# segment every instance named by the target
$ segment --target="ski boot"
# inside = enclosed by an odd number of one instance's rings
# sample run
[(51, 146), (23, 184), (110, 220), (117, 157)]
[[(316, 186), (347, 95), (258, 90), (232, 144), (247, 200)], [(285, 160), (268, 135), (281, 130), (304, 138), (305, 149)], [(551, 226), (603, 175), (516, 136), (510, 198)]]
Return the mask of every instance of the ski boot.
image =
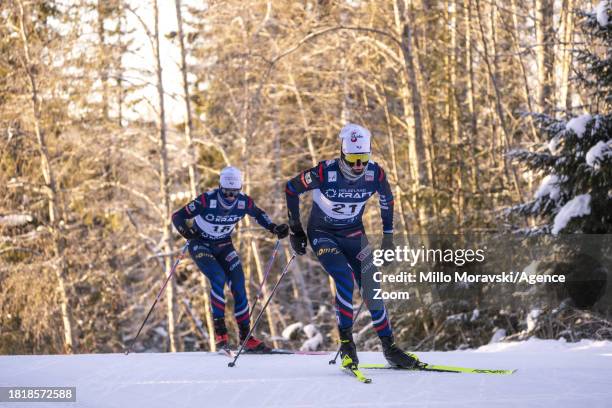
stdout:
[(356, 346), (353, 340), (352, 331), (352, 327), (344, 329), (339, 329), (340, 335), (340, 351), (341, 363), (343, 368), (357, 368), (359, 362), (356, 350)]
[(225, 322), (225, 318), (218, 318), (214, 320), (215, 341), (217, 350), (229, 354), (231, 353), (229, 345), (229, 339)]
[[(269, 353), (272, 349), (269, 347), (262, 341), (258, 339), (251, 335), (247, 340), (244, 347), (244, 352), (249, 353), (258, 354), (262, 354)], [(250, 330), (250, 325), (240, 325), (239, 328), (240, 341), (243, 343)]]
[(394, 342), (393, 336), (382, 336), (380, 338), (383, 349), (383, 353), (390, 366), (398, 368), (404, 368), (408, 369), (413, 368), (417, 368), (420, 364), (420, 362), (415, 354), (405, 352), (400, 349)]

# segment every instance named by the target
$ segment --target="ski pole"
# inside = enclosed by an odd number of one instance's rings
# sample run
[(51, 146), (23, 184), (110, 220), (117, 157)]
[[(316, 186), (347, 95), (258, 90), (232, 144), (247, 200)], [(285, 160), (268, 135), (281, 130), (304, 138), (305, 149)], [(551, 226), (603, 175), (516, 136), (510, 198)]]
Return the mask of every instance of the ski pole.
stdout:
[(254, 313), (256, 307), (263, 293), (263, 288), (270, 272), (275, 259), (278, 253), (280, 246), (280, 239), (277, 239), (276, 243), (273, 250), (271, 257), (266, 265), (263, 277), (257, 292), (255, 300), (251, 308), (251, 312)]
[(283, 278), (287, 272), (289, 268), (296, 256), (295, 252), (291, 257), (286, 265), (282, 271), (280, 276), (278, 280), (272, 289), (271, 293), (263, 306), (251, 328), (246, 336), (242, 342), (240, 347), (233, 361), (228, 363), (228, 367), (234, 367), (237, 360), (241, 354), (245, 347), (246, 343), (256, 328), (265, 310), (270, 302)]
[(266, 266), (262, 280), (258, 289), (255, 302), (252, 309), (253, 311), (258, 301), (261, 297), (263, 288), (266, 281), (271, 270), (271, 268), (278, 253), (280, 246), (280, 239), (277, 239), (276, 243), (273, 250), (271, 257)]
[[(328, 362), (330, 365), (335, 364), (336, 364), (336, 361), (340, 353), (341, 348), (339, 347), (333, 359)], [(365, 302), (366, 301), (362, 301), (357, 311), (355, 319), (356, 321), (358, 317), (363, 306)]]
[(129, 347), (126, 349), (125, 354), (128, 355), (132, 350), (132, 348), (140, 334), (143, 328), (151, 314), (155, 306), (166, 288), (167, 284), (174, 274), (177, 266), (184, 255), (188, 247), (188, 241), (183, 247), (181, 253), (175, 262), (170, 271), (155, 300), (151, 306), (147, 314), (136, 335), (130, 343)]

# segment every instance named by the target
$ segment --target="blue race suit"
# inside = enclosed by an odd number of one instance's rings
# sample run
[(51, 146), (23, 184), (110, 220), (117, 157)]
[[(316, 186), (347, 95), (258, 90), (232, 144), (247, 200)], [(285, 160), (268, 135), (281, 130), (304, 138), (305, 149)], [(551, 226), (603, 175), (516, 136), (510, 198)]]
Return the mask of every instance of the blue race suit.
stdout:
[[(179, 233), (189, 240), (188, 247), (191, 257), (205, 276), (209, 279), (211, 287), (211, 302), (213, 318), (223, 318), (225, 314), (225, 305), (224, 288), (227, 281), (235, 301), (234, 314), (238, 325), (250, 325), (249, 307), (246, 292), (244, 275), (240, 259), (232, 243), (231, 234), (236, 224), (247, 214), (255, 218), (258, 223), (267, 230), (272, 231), (275, 225), (271, 221), (265, 212), (258, 208), (250, 197), (241, 193), (230, 205), (221, 195), (218, 188), (201, 195), (173, 214), (172, 221)], [(186, 223), (188, 219), (193, 219), (193, 226), (189, 227)]]
[[(300, 227), (299, 195), (307, 191), (313, 190), (313, 204), (307, 227), (307, 235), (312, 248), (325, 270), (334, 280), (336, 288), (336, 314), (340, 330), (353, 326), (353, 280), (362, 288), (362, 276), (368, 277), (368, 282), (372, 282), (373, 266), (371, 249), (368, 243), (362, 220), (366, 202), (374, 193), (378, 193), (384, 233), (393, 233), (393, 196), (384, 171), (376, 162), (369, 161), (362, 176), (356, 180), (352, 181), (344, 177), (339, 165), (339, 159), (321, 162), (316, 166), (302, 172), (287, 183), (285, 191), (289, 216), (289, 225), (293, 228)], [(376, 306), (367, 302), (372, 318), (374, 328), (379, 336), (390, 336), (392, 332), (384, 304)]]

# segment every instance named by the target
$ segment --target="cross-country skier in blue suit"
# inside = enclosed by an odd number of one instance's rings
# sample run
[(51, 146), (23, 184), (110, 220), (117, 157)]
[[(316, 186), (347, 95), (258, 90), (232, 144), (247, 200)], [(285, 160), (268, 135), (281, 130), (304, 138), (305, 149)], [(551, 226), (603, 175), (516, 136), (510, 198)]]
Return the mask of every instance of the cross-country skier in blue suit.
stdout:
[[(336, 310), (341, 342), (342, 365), (346, 367), (359, 363), (352, 335), (353, 317), (353, 299), (354, 279), (361, 288), (363, 278), (373, 282), (371, 278), (375, 268), (372, 262), (372, 252), (367, 240), (362, 220), (366, 202), (373, 194), (378, 193), (383, 227), (383, 249), (393, 249), (393, 196), (385, 173), (381, 166), (371, 160), (370, 132), (363, 127), (349, 123), (339, 132), (342, 143), (339, 158), (320, 162), (317, 166), (303, 171), (286, 183), (286, 198), (291, 232), (290, 241), (295, 252), (300, 255), (305, 254), (308, 240), (323, 267), (335, 281), (336, 291)], [(391, 325), (384, 305), (380, 302), (375, 308), (371, 301), (366, 303), (372, 316), (373, 326), (381, 341), (385, 357), (392, 366), (413, 367), (418, 361), (414, 356), (404, 352), (394, 343)], [(305, 235), (300, 219), (299, 194), (313, 190), (313, 204)]]
[[(263, 210), (257, 207), (251, 198), (241, 192), (242, 184), (241, 173), (237, 168), (229, 166), (221, 171), (219, 188), (204, 193), (173, 214), (172, 221), (177, 230), (188, 242), (188, 248), (191, 256), (199, 268), (208, 279), (211, 286), (210, 296), (217, 348), (229, 349), (228, 336), (225, 321), (225, 306), (224, 287), (227, 282), (234, 298), (234, 314), (239, 328), (240, 342), (244, 341), (250, 329), (250, 316), (243, 269), (238, 255), (232, 243), (231, 234), (236, 224), (247, 215), (254, 217), (261, 226), (282, 239), (288, 235), (288, 224), (275, 225)], [(266, 352), (270, 350), (263, 342), (252, 336), (246, 341), (245, 352)]]

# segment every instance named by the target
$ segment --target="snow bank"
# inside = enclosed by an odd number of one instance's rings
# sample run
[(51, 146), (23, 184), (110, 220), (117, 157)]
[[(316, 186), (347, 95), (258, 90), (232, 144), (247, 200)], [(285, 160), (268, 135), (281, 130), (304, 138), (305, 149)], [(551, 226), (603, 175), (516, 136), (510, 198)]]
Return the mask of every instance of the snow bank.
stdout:
[(608, 341), (601, 341), (585, 339), (572, 343), (568, 342), (563, 338), (557, 340), (549, 339), (540, 339), (533, 337), (525, 341), (517, 342), (499, 342), (487, 344), (469, 352), (495, 353), (500, 352), (526, 352), (531, 353), (567, 351), (577, 351), (594, 350), (608, 353), (612, 351), (612, 342)]
[(584, 114), (572, 119), (566, 124), (566, 130), (571, 130), (579, 137), (577, 138), (582, 138), (584, 133), (586, 129), (586, 125), (592, 118), (590, 114)]
[(609, 20), (607, 10), (609, 6), (609, 1), (607, 0), (601, 0), (598, 4), (595, 9), (596, 14), (596, 18), (600, 26), (604, 27), (608, 25)]
[(323, 341), (323, 337), (321, 333), (317, 333), (312, 337), (305, 341), (303, 343), (300, 348), (300, 351), (317, 351), (322, 343)]
[(502, 328), (500, 328), (496, 330), (495, 331), (489, 342), (489, 344), (497, 343), (501, 341), (506, 335), (506, 330)]
[(591, 211), (590, 206), (590, 202), (591, 198), (590, 194), (583, 194), (575, 197), (564, 205), (555, 217), (553, 227), (551, 233), (556, 236), (560, 231), (566, 227), (569, 221), (573, 218), (590, 214)]
[(541, 313), (541, 310), (536, 308), (537, 309), (532, 309), (526, 318), (527, 332), (530, 332), (534, 330), (536, 326), (538, 317)]
[(291, 324), (284, 328), (281, 334), (284, 339), (289, 340), (290, 340), (294, 333), (303, 328), (303, 323), (301, 322), (297, 322), (292, 324)]
[(323, 337), (317, 327), (313, 324), (309, 324), (303, 327), (304, 333), (308, 336), (308, 340), (303, 343), (300, 348), (301, 351), (314, 351), (318, 350), (321, 345), (323, 341)]
[(606, 142), (600, 141), (592, 147), (589, 150), (586, 155), (586, 163), (590, 166), (596, 168), (598, 167), (601, 161), (605, 160), (606, 157), (612, 157), (612, 139)]

